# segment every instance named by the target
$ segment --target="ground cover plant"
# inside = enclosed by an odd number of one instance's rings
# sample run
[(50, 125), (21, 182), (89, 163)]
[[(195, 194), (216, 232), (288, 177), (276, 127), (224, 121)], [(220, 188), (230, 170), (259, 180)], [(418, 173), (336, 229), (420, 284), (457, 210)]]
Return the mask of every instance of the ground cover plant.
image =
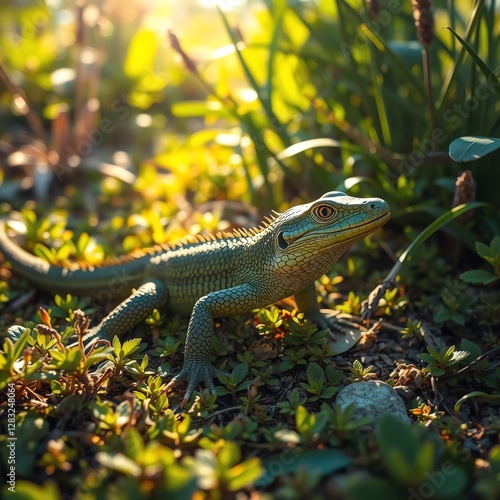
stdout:
[[(14, 274), (8, 261), (0, 257), (0, 458), (3, 494), (15, 498), (303, 498), (309, 496), (343, 498), (497, 498), (500, 494), (500, 292), (499, 147), (500, 85), (498, 4), (494, 1), (286, 1), (152, 4), (114, 1), (29, 0), (0, 6), (0, 214), (20, 236), (20, 246), (53, 264), (97, 266), (121, 255), (197, 233), (256, 226), (268, 213), (315, 199), (331, 189), (357, 196), (383, 198), (391, 206), (391, 222), (358, 244), (318, 284), (322, 305), (356, 326), (361, 340), (349, 350), (339, 353), (329, 336), (298, 314), (291, 299), (246, 315), (218, 320), (211, 348), (212, 363), (230, 374), (216, 379), (217, 396), (201, 386), (181, 412), (182, 389), (164, 392), (167, 381), (180, 370), (188, 319), (157, 310), (125, 337), (87, 352), (69, 345), (116, 304), (104, 299), (42, 292)], [(342, 407), (335, 400), (342, 388), (373, 380), (387, 382), (403, 400), (409, 420), (361, 415), (355, 406)], [(107, 370), (95, 372), (95, 365), (107, 361)], [(19, 325), (11, 339), (6, 334), (10, 326)]]

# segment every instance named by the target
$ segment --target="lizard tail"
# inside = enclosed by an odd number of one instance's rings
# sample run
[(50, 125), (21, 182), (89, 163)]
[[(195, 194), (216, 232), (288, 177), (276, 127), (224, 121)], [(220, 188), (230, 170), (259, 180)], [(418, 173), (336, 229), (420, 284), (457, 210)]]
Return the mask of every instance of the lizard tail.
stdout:
[(0, 250), (15, 272), (20, 275), (27, 278), (38, 286), (46, 290), (58, 293), (71, 293), (95, 297), (110, 298), (126, 296), (130, 293), (130, 288), (140, 286), (145, 276), (151, 256), (147, 255), (129, 262), (103, 268), (90, 267), (86, 268), (72, 269), (52, 265), (44, 260), (27, 252), (11, 240), (7, 234), (5, 221), (0, 221)]

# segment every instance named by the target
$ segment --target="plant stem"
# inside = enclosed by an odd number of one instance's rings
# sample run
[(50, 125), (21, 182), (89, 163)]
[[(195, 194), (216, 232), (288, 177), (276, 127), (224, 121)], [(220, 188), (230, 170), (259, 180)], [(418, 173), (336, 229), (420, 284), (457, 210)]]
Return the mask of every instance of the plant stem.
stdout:
[(21, 99), (23, 102), (21, 111), (25, 117), (32, 131), (38, 139), (40, 139), (47, 146), (46, 135), (41, 121), (22, 89), (13, 82), (0, 61), (0, 77), (15, 100)]
[(427, 98), (431, 123), (431, 130), (436, 130), (436, 123), (435, 108), (433, 100), (432, 93), (431, 77), (429, 56), (428, 52), (427, 47), (423, 47), (422, 52), (423, 70), (424, 82)]

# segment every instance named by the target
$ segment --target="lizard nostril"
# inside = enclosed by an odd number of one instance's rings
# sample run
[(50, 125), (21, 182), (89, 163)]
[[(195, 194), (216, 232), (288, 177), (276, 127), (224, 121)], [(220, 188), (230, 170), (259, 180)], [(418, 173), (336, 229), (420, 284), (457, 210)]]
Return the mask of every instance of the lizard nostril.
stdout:
[(285, 240), (283, 234), (285, 234), (281, 231), (282, 232), (279, 232), (277, 237), (278, 245), (280, 248), (284, 250), (285, 249), (288, 247), (288, 243)]

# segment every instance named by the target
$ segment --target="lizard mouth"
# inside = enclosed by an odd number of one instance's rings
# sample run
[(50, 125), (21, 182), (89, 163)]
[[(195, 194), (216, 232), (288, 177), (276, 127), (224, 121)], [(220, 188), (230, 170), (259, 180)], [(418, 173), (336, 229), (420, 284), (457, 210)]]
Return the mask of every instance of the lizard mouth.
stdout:
[[(351, 236), (347, 233), (345, 239), (340, 235), (339, 243), (347, 243), (353, 240), (357, 240), (363, 238), (368, 235), (372, 233), (382, 226), (389, 220), (390, 216), (390, 212), (388, 211), (383, 214), (375, 219), (369, 222), (364, 224), (360, 224), (349, 228), (349, 233), (354, 232), (355, 234)], [(338, 233), (346, 233), (346, 230), (339, 230)]]
[[(388, 211), (367, 223), (363, 223), (355, 226), (352, 226), (347, 229), (343, 228), (336, 231), (329, 232), (324, 236), (338, 235), (339, 239), (334, 243), (347, 243), (352, 240), (357, 240), (373, 232), (387, 222), (390, 217), (390, 212)], [(309, 237), (318, 236), (317, 231), (305, 231), (300, 234), (291, 234), (284, 231), (280, 231), (277, 236), (277, 242), (280, 249), (285, 250), (292, 244), (302, 239)], [(344, 232), (346, 237), (342, 237)], [(351, 236), (349, 235), (352, 233), (356, 233)]]

